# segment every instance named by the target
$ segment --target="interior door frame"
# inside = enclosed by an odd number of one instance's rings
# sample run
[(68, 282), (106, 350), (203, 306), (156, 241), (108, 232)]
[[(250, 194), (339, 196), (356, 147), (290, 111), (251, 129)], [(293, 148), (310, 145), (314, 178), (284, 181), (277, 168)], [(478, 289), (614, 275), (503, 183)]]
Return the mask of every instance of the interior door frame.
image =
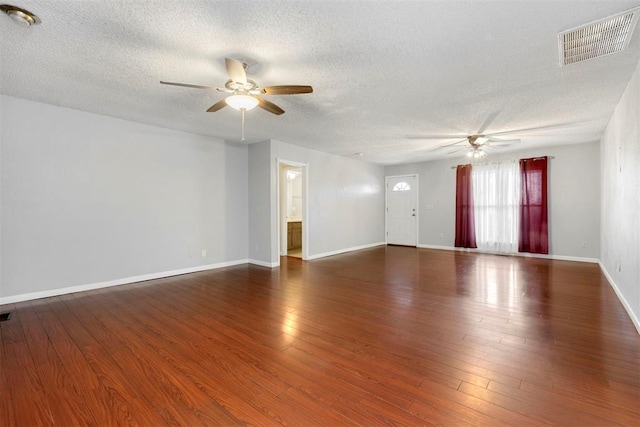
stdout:
[(390, 178), (391, 179), (409, 177), (415, 178), (416, 215), (416, 228), (415, 243), (415, 247), (418, 247), (419, 226), (420, 222), (419, 220), (420, 216), (419, 209), (419, 174), (404, 174), (406, 175), (401, 175), (385, 176), (385, 244), (388, 244), (388, 194), (389, 188), (388, 183)]
[(282, 217), (283, 213), (281, 207), (281, 166), (288, 166), (300, 168), (302, 172), (302, 235), (302, 260), (308, 260), (309, 236), (309, 229), (308, 186), (308, 163), (303, 163), (287, 160), (280, 158), (276, 158), (276, 193), (277, 243), (277, 252), (279, 256), (281, 255), (282, 224), (286, 222), (286, 213), (284, 218)]

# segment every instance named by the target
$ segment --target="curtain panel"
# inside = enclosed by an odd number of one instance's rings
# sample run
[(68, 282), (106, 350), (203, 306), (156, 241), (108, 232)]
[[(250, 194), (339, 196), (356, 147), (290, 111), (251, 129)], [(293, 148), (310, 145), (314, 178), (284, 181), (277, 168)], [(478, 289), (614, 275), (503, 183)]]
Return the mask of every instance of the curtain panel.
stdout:
[(539, 158), (520, 159), (519, 163), (520, 167), (521, 187), (519, 213), (519, 239), (518, 248), (519, 252), (525, 252), (543, 254), (548, 254), (548, 213), (547, 190), (547, 157), (537, 157)]
[(474, 198), (474, 208), (476, 239), (477, 247), (484, 251), (503, 253), (518, 253), (518, 220), (520, 199), (519, 195), (520, 187), (520, 174), (518, 161), (512, 160), (510, 161), (496, 162), (474, 165), (472, 175)]
[(469, 163), (468, 165), (458, 165), (456, 172), (456, 210), (455, 233), (455, 247), (472, 248), (477, 248), (475, 234), (474, 207), (472, 177), (472, 167)]

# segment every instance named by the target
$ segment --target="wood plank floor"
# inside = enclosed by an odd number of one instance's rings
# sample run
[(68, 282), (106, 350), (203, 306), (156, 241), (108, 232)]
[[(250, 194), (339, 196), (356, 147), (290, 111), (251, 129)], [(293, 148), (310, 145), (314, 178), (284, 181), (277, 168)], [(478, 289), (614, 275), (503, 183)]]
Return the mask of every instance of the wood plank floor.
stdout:
[(596, 264), (397, 247), (380, 247), (308, 262), (284, 257), (279, 270), (247, 265), (2, 306), (1, 311), (12, 311), (12, 320), (0, 323), (0, 426), (71, 425), (331, 425), (567, 425), (585, 426), (640, 425), (640, 337)]

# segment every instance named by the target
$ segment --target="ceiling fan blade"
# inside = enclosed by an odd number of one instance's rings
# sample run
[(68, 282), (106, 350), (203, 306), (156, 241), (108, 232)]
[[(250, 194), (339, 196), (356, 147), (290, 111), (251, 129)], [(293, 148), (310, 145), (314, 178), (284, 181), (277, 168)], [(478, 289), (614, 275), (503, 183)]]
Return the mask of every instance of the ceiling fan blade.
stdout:
[(212, 90), (225, 91), (225, 89), (217, 87), (204, 86), (198, 85), (189, 84), (172, 82), (160, 81), (161, 84), (168, 85), (183, 87), (194, 88), (199, 89)]
[(223, 99), (214, 104), (205, 111), (209, 112), (215, 112), (223, 108), (227, 105), (225, 99)]
[(521, 140), (520, 139), (506, 140), (500, 140), (490, 139), (487, 145), (492, 147), (505, 146), (516, 144), (521, 142)]
[(498, 132), (493, 132), (485, 134), (488, 137), (498, 136), (503, 135), (507, 135), (512, 133), (516, 133), (516, 134), (520, 133), (536, 131), (546, 130), (566, 127), (572, 125), (569, 123), (562, 124), (544, 126), (541, 126), (528, 128), (516, 129)]
[(426, 151), (429, 152), (434, 151), (442, 149), (453, 146), (459, 144), (463, 142), (467, 142), (467, 139), (463, 139), (452, 143), (435, 147)]
[(310, 86), (306, 85), (281, 85), (279, 86), (270, 86), (262, 88), (264, 94), (269, 95), (280, 95), (301, 94), (312, 93), (314, 89)]
[(486, 130), (493, 122), (501, 112), (500, 110), (495, 110), (497, 111), (494, 111), (488, 115), (484, 122), (478, 130), (477, 134), (479, 135), (483, 134)]
[(234, 59), (225, 58), (225, 62), (227, 71), (232, 81), (245, 85), (247, 83), (247, 79), (245, 70), (244, 66), (241, 62)]
[(258, 106), (267, 111), (276, 115), (280, 115), (284, 113), (284, 110), (275, 104), (262, 98), (256, 98), (260, 101), (259, 102)]
[(465, 141), (467, 136), (465, 135), (430, 135), (426, 136), (412, 135), (408, 135), (410, 136), (405, 136), (406, 139), (436, 139), (440, 140), (445, 139), (456, 139), (465, 138)]
[(453, 151), (446, 153), (448, 155), (454, 154), (464, 150), (468, 150), (470, 148), (466, 147), (463, 147), (459, 148)]

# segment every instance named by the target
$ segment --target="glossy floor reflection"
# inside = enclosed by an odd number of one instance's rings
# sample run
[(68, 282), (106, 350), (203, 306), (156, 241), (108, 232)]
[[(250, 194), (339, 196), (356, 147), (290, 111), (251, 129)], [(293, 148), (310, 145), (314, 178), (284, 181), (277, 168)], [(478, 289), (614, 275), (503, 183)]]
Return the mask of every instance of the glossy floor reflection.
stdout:
[(0, 425), (117, 425), (130, 423), (148, 425), (371, 425), (390, 424), (413, 425), (640, 425), (640, 337), (596, 264), (397, 247), (380, 247), (307, 262), (284, 256), (279, 270), (245, 265), (1, 307), (14, 313), (11, 321), (0, 323), (2, 354), (0, 361)]

